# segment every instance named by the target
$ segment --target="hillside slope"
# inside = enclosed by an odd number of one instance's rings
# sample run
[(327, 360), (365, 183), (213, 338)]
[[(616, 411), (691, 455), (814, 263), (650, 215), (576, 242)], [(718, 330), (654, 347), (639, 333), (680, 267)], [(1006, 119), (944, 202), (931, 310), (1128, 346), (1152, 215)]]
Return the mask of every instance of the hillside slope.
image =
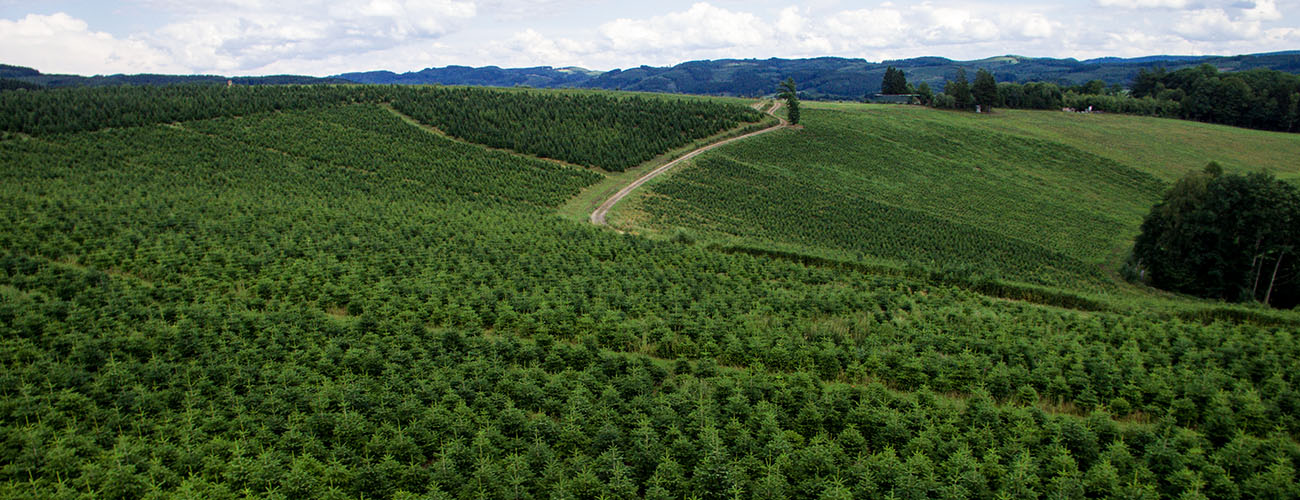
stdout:
[[(558, 217), (554, 209), (605, 174), (447, 138), (379, 102), (298, 102), (272, 89), (251, 89), (247, 106), (200, 117), (150, 112), (150, 120), (50, 124), (58, 133), (0, 135), (0, 498), (581, 498), (1035, 498), (1268, 498), (1294, 496), (1300, 452), (1300, 342), (1291, 323), (1192, 321), (1160, 311), (1082, 311), (998, 299), (942, 283), (815, 266), (627, 235)], [(1142, 191), (1149, 181), (1097, 159), (1085, 173), (1054, 172), (1050, 178), (1106, 182)], [(94, 108), (115, 109), (105, 96), (142, 99), (134, 109), (169, 110), (152, 89), (124, 89), (124, 94), (83, 91)], [(499, 112), (487, 91), (477, 90), (485, 114)], [(411, 93), (409, 105), (443, 94)], [(365, 87), (373, 98), (390, 88)]]
[(1300, 137), (1176, 121), (1114, 116), (1087, 116), (1046, 112), (1001, 112), (991, 115), (946, 112), (916, 107), (845, 104), (809, 105), (802, 130), (782, 132), (718, 150), (659, 184), (623, 220), (663, 232), (682, 227), (724, 238), (852, 260), (883, 260), (896, 266), (917, 264), (1039, 284), (1078, 289), (1105, 289), (1116, 283), (1109, 272), (1128, 249), (1142, 219), (1172, 179), (1215, 159), (1235, 170), (1270, 169), (1285, 177), (1300, 172), (1292, 159), (1300, 150)]

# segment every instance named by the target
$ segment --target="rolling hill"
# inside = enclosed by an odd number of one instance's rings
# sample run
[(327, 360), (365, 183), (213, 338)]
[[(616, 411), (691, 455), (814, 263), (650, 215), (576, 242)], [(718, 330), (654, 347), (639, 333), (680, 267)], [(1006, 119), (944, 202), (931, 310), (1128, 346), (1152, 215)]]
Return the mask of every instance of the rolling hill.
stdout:
[(148, 85), (152, 86), (186, 84), (227, 84), (228, 82), (240, 85), (280, 85), (343, 84), (352, 82), (338, 78), (323, 78), (293, 75), (277, 75), (246, 77), (231, 77), (212, 75), (120, 74), (86, 76), (66, 74), (45, 74), (36, 69), (19, 66), (0, 64), (0, 79), (8, 79), (48, 88), (117, 86), (124, 85)]
[(1235, 171), (1269, 170), (1283, 178), (1298, 178), (1300, 170), (1292, 159), (1300, 154), (1300, 136), (1154, 118), (1007, 110), (992, 114), (956, 113), (909, 106), (810, 103), (804, 113), (803, 130), (788, 130), (718, 150), (655, 185), (639, 205), (611, 219), (666, 234), (683, 227), (712, 238), (851, 261), (878, 261), (895, 268), (920, 265), (997, 279), (1082, 290), (1103, 291), (1125, 286), (1113, 276), (1147, 212), (1173, 180), (1214, 160)]
[(642, 66), (601, 72), (577, 67), (540, 67), (517, 68), (450, 66), (400, 73), (385, 70), (347, 73), (324, 78), (289, 75), (249, 77), (230, 77), (211, 75), (103, 75), (89, 76), (46, 74), (31, 68), (0, 64), (0, 77), (53, 88), (84, 86), (129, 85), (165, 85), (185, 83), (226, 83), (227, 79), (241, 85), (278, 84), (337, 84), (341, 83), (425, 85), (430, 84), (508, 87), (573, 88), (754, 97), (771, 94), (779, 81), (793, 76), (806, 99), (859, 100), (865, 95), (878, 92), (886, 67), (894, 66), (905, 71), (911, 84), (927, 83), (937, 90), (961, 68), (973, 75), (977, 69), (987, 69), (1003, 82), (1042, 81), (1074, 86), (1096, 79), (1111, 84), (1128, 85), (1140, 70), (1158, 66), (1172, 70), (1209, 63), (1223, 71), (1242, 71), (1259, 67), (1300, 74), (1300, 50), (1270, 53), (1229, 56), (1150, 56), (1133, 58), (1061, 59), (1007, 55), (963, 62), (935, 56), (874, 62), (863, 59), (832, 57), (800, 59), (733, 59), (690, 61), (667, 67)]
[[(578, 165), (589, 147), (658, 155), (630, 171), (651, 169), (681, 145), (744, 131), (755, 114), (743, 101), (597, 92), (365, 86), (219, 88), (200, 85), (0, 93), (0, 498), (582, 498), (1268, 498), (1294, 496), (1300, 452), (1300, 342), (1297, 315), (1165, 297), (1182, 308), (1093, 308), (1015, 300), (927, 276), (728, 251), (695, 242), (624, 234), (557, 215), (563, 205), (626, 177), (612, 164)], [(1069, 288), (1068, 280), (1106, 283), (1093, 266), (1179, 164), (1142, 168), (1058, 138), (1016, 131), (1041, 115), (975, 117), (920, 109), (825, 105), (808, 108), (804, 130), (781, 130), (726, 146), (656, 186), (651, 202), (686, 181), (781, 204), (795, 188), (808, 201), (751, 213), (725, 206), (673, 207), (716, 228), (757, 228), (800, 215), (772, 239), (813, 227), (810, 208), (849, 203), (845, 221), (890, 215), (880, 232), (940, 237), (956, 248), (986, 249), (1016, 265), (1003, 272)], [(857, 244), (806, 231), (796, 244), (808, 254)], [(532, 134), (515, 151), (490, 142), (532, 129)], [(911, 251), (942, 256), (943, 249), (913, 236)], [(646, 109), (672, 126), (646, 126)], [(1291, 148), (1264, 135), (1255, 143)], [(452, 116), (463, 129), (439, 129)]]
[(894, 66), (905, 71), (909, 81), (915, 84), (925, 82), (937, 89), (961, 67), (972, 75), (980, 68), (993, 72), (999, 81), (1019, 82), (1038, 81), (1075, 85), (1098, 79), (1111, 84), (1128, 85), (1140, 70), (1158, 66), (1173, 70), (1209, 63), (1225, 71), (1266, 68), (1295, 73), (1300, 71), (1300, 51), (1224, 57), (1218, 56), (1152, 56), (1129, 59), (1107, 58), (1084, 60), (1003, 56), (971, 61), (957, 61), (936, 56), (876, 62), (859, 59), (828, 57), (805, 59), (735, 59), (692, 61), (668, 67), (645, 66), (601, 72), (572, 68), (541, 67), (506, 69), (494, 67), (474, 68), (451, 66), (400, 74), (384, 71), (341, 74), (337, 78), (362, 83), (378, 83), (553, 87), (564, 87), (754, 97), (772, 93), (780, 80), (793, 76), (805, 98), (858, 100), (868, 93), (878, 92), (886, 67)]

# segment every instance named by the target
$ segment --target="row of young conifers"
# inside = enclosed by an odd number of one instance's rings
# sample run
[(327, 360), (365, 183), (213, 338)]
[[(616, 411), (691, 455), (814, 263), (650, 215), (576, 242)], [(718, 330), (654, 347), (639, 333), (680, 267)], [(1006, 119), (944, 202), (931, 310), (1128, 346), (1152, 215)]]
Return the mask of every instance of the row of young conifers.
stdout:
[(37, 135), (186, 121), (282, 110), (299, 110), (354, 103), (385, 103), (455, 137), (482, 144), (618, 172), (648, 160), (661, 153), (742, 123), (759, 121), (761, 114), (753, 109), (699, 100), (664, 99), (585, 93), (550, 93), (543, 97), (529, 91), (488, 91), (470, 88), (393, 86), (244, 86), (187, 85), (160, 87), (112, 87), (0, 93), (0, 131)]
[[(555, 217), (552, 208), (600, 178), (595, 172), (457, 142), (410, 126), (376, 100), (358, 100), (224, 111), (220, 116), (171, 115), (132, 123), (47, 124), (0, 140), (0, 496), (7, 498), (273, 497), (278, 498), (540, 498), (940, 498), (1283, 498), (1296, 496), (1300, 355), (1292, 327), (1187, 322), (1138, 314), (1088, 313), (990, 299), (970, 291), (901, 277), (877, 276), (622, 235)], [(691, 101), (682, 112), (711, 116), (742, 111)], [(610, 107), (654, 107), (657, 100), (602, 97)], [(549, 94), (515, 93), (543, 107), (569, 99)], [(158, 89), (118, 89), (148, 102)], [(644, 129), (615, 124), (627, 137), (643, 137)], [(492, 102), (498, 92), (456, 90)], [(356, 95), (392, 91), (361, 86)]]

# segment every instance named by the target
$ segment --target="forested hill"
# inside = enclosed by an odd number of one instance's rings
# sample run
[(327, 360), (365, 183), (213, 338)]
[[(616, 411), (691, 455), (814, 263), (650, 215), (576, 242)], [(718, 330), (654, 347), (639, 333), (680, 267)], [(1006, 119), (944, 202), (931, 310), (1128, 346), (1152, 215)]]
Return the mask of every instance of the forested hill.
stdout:
[(832, 57), (805, 59), (734, 59), (686, 62), (670, 67), (641, 67), (600, 73), (576, 68), (540, 67), (505, 69), (492, 66), (480, 68), (452, 66), (399, 74), (388, 71), (341, 74), (338, 78), (360, 83), (423, 84), (594, 88), (699, 94), (753, 96), (769, 94), (785, 77), (794, 77), (803, 96), (810, 98), (857, 99), (868, 93), (878, 92), (886, 68), (892, 66), (902, 69), (912, 83), (928, 82), (937, 88), (961, 67), (972, 74), (978, 69), (986, 69), (994, 73), (998, 81), (1022, 82), (1042, 81), (1073, 85), (1099, 79), (1111, 84), (1128, 85), (1140, 70), (1158, 66), (1173, 70), (1208, 63), (1226, 72), (1263, 68), (1300, 74), (1300, 51), (1225, 57), (1213, 56), (1150, 56), (1131, 59), (1107, 58), (1084, 60), (1004, 56), (971, 61), (956, 61), (935, 56), (882, 62)]
[(972, 74), (979, 69), (991, 71), (999, 82), (1042, 81), (1074, 86), (1094, 80), (1127, 86), (1141, 70), (1159, 66), (1171, 71), (1207, 63), (1227, 72), (1263, 68), (1300, 74), (1300, 51), (1231, 56), (1149, 56), (1129, 59), (1110, 57), (1085, 60), (1022, 57), (1010, 55), (969, 61), (958, 61), (936, 56), (877, 62), (850, 58), (828, 57), (801, 59), (731, 59), (692, 61), (666, 67), (643, 66), (604, 72), (575, 67), (558, 68), (547, 66), (520, 68), (450, 66), (403, 73), (380, 71), (346, 73), (326, 78), (291, 75), (248, 77), (229, 77), (214, 75), (162, 75), (154, 74), (85, 76), (42, 73), (36, 69), (0, 64), (0, 77), (51, 88), (86, 86), (142, 85), (165, 85), (183, 83), (232, 83), (240, 85), (361, 83), (366, 84), (427, 84), (551, 88), (579, 88), (742, 96), (757, 96), (770, 94), (781, 80), (793, 76), (806, 99), (857, 99), (866, 94), (879, 92), (884, 72), (890, 65), (903, 70), (912, 84), (926, 82), (938, 89), (961, 68)]
[[(352, 83), (346, 80), (295, 75), (277, 75), (250, 77), (231, 77), (216, 75), (202, 75), (124, 74), (85, 76), (65, 74), (45, 74), (36, 69), (19, 66), (0, 64), (0, 79), (51, 88), (112, 86), (125, 85), (165, 85), (203, 83), (224, 84), (229, 81), (239, 85), (329, 84)], [(10, 88), (27, 88), (15, 83), (0, 87), (3, 91)]]
[(581, 86), (601, 74), (601, 72), (572, 67), (566, 68), (555, 68), (547, 66), (527, 68), (514, 68), (506, 69), (495, 66), (478, 67), (456, 66), (449, 66), (442, 68), (429, 68), (416, 72), (409, 72), (400, 74), (389, 71), (379, 71), (347, 73), (335, 77), (357, 83), (404, 84), (447, 84), (489, 86), (526, 86), (544, 88), (573, 87)]

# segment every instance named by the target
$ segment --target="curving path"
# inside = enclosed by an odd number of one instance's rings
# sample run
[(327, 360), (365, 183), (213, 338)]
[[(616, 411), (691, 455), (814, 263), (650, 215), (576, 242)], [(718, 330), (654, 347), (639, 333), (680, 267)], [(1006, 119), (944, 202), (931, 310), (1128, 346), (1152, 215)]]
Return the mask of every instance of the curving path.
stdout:
[(712, 149), (732, 142), (752, 137), (788, 126), (787, 120), (775, 115), (776, 110), (781, 107), (781, 101), (776, 101), (766, 112), (779, 120), (778, 124), (756, 131), (710, 144), (694, 150), (653, 170), (624, 187), (601, 204), (590, 216), (590, 222), (597, 225), (607, 225), (606, 216), (609, 210), (620, 201), (641, 185), (671, 169), (680, 163)]

